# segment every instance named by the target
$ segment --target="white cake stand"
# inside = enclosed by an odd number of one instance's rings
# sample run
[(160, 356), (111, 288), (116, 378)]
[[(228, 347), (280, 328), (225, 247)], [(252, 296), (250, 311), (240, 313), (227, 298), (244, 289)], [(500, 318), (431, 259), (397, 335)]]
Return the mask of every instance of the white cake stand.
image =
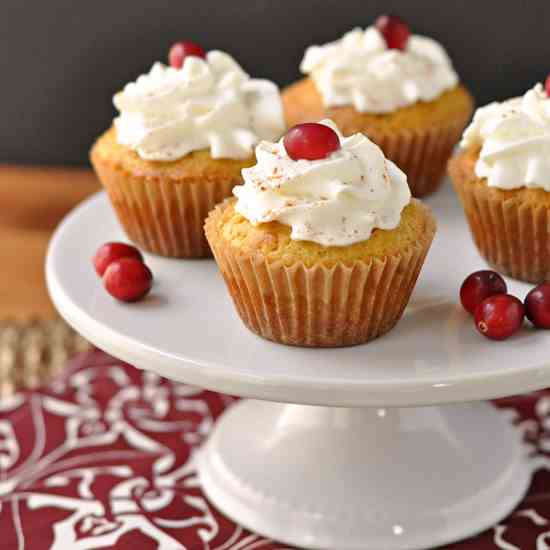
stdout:
[[(305, 349), (282, 346), (261, 339), (247, 331), (238, 319), (213, 261), (180, 261), (148, 256), (147, 260), (157, 278), (153, 293), (143, 302), (127, 305), (115, 302), (102, 288), (89, 260), (100, 243), (125, 238), (103, 193), (88, 200), (65, 219), (52, 240), (47, 261), (47, 277), (51, 296), (58, 310), (73, 327), (100, 348), (140, 368), (149, 369), (165, 377), (215, 390), (258, 399), (240, 401), (222, 416), (200, 455), (199, 472), (205, 493), (223, 513), (248, 528), (288, 544), (321, 549), (367, 549), (384, 550), (429, 548), (472, 535), (499, 521), (513, 509), (529, 487), (531, 468), (520, 434), (502, 413), (480, 401), (550, 386), (550, 333), (527, 329), (507, 342), (495, 343), (482, 338), (457, 303), (458, 286), (466, 275), (484, 265), (471, 243), (461, 211), (449, 186), (429, 201), (441, 221), (438, 236), (404, 318), (390, 334), (366, 346), (338, 349)], [(528, 286), (511, 281), (511, 290), (523, 297)]]

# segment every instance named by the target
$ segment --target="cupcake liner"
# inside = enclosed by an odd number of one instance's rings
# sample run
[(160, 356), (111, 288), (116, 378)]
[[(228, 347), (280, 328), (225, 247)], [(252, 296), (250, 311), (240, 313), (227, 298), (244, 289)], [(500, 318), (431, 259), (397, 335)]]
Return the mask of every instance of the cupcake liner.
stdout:
[(370, 341), (390, 330), (401, 317), (410, 297), (435, 233), (435, 223), (431, 218), (419, 243), (400, 253), (348, 263), (338, 263), (330, 267), (320, 264), (309, 267), (298, 261), (288, 266), (280, 260), (270, 261), (259, 252), (246, 252), (223, 240), (217, 229), (225, 205), (221, 205), (209, 214), (205, 227), (207, 237), (236, 308), (244, 324), (253, 332), (267, 339), (290, 345), (313, 347), (330, 347), (356, 345)]
[(548, 206), (520, 200), (516, 192), (506, 192), (496, 189), (492, 189), (482, 182), (463, 181), (453, 174), (453, 182), (463, 206), (474, 241), (483, 257), (498, 271), (517, 279), (536, 284), (550, 279), (550, 216)]
[(393, 133), (379, 133), (371, 129), (365, 131), (366, 135), (382, 149), (386, 157), (390, 159), (406, 173), (411, 192), (414, 197), (422, 197), (434, 192), (440, 187), (446, 170), (446, 166), (455, 146), (459, 140), (470, 115), (462, 120), (444, 127), (431, 127), (424, 131), (398, 130)]
[(140, 177), (110, 164), (99, 158), (92, 156), (92, 162), (100, 180), (107, 192), (119, 220), (127, 235), (138, 247), (150, 252), (164, 256), (184, 258), (198, 258), (211, 256), (211, 251), (204, 235), (203, 224), (209, 212), (217, 204), (232, 195), (232, 189), (240, 182), (203, 180), (180, 182), (176, 180), (158, 177)]

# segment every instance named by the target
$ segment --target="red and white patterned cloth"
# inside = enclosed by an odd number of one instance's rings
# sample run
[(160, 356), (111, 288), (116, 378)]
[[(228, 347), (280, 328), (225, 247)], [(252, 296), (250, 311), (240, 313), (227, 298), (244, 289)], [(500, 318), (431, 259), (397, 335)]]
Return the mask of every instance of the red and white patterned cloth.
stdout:
[[(0, 403), (0, 549), (52, 550), (116, 548), (120, 549), (199, 550), (281, 550), (283, 546), (249, 533), (217, 513), (201, 492), (193, 462), (194, 453), (207, 436), (217, 416), (232, 402), (232, 398), (163, 379), (151, 373), (138, 370), (99, 351), (92, 351), (76, 357), (62, 375), (42, 390), (22, 393)], [(446, 547), (453, 550), (484, 549), (517, 550), (550, 548), (550, 397), (548, 391), (498, 401), (497, 405), (511, 409), (538, 457), (540, 469), (535, 475), (529, 495), (507, 520), (476, 538)]]

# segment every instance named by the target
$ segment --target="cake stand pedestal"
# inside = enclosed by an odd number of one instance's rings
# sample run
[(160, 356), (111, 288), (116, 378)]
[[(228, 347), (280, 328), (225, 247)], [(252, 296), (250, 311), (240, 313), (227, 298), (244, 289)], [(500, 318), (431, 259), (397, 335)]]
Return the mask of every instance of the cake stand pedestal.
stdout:
[(372, 549), (383, 550), (428, 548), (466, 537), (490, 527), (513, 509), (527, 490), (530, 479), (523, 446), (517, 433), (503, 415), (486, 403), (418, 408), (336, 408), (279, 404), (245, 399), (222, 416), (204, 449), (199, 464), (201, 484), (207, 495), (225, 515), (255, 531), (290, 544), (321, 549)]
[[(124, 239), (106, 198), (102, 193), (84, 203), (61, 224), (52, 241), (46, 262), (49, 291), (58, 310), (75, 329), (100, 348), (140, 368), (152, 370), (162, 376), (222, 392), (253, 398), (238, 402), (221, 416), (197, 460), (203, 489), (216, 507), (235, 521), (259, 533), (288, 544), (320, 549), (396, 550), (430, 548), (476, 534), (502, 519), (517, 505), (529, 486), (532, 470), (522, 438), (506, 414), (481, 401), (550, 386), (550, 335), (527, 329), (507, 342), (493, 343), (476, 334), (470, 318), (457, 306), (457, 289), (465, 275), (484, 266), (473, 247), (454, 196), (448, 188), (429, 201), (442, 223), (434, 247), (402, 321), (388, 335), (369, 345), (338, 349), (308, 349), (287, 347), (264, 341), (247, 331), (236, 316), (214, 262), (173, 260), (147, 256), (147, 261), (155, 274), (156, 285), (150, 297), (137, 304), (119, 304), (105, 293), (89, 262), (92, 254), (104, 241)], [(510, 281), (511, 291), (523, 297), (528, 286)]]

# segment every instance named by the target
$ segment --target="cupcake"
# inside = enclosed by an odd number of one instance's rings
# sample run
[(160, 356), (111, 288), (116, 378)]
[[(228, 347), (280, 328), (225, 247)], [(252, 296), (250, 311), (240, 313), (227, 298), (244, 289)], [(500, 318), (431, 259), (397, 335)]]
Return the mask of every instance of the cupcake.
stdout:
[(284, 131), (284, 121), (279, 91), (276, 85), (267, 80), (251, 79), (231, 56), (220, 51), (203, 52), (199, 47), (189, 43), (181, 43), (172, 48), (170, 58), (171, 66), (156, 62), (150, 71), (124, 87), (114, 98), (114, 104), (120, 113), (111, 127), (96, 142), (91, 151), (91, 162), (109, 197), (120, 222), (131, 240), (146, 251), (170, 257), (195, 258), (211, 255), (202, 227), (207, 214), (217, 203), (230, 196), (234, 186), (242, 183), (241, 170), (254, 164), (254, 147), (261, 139), (277, 139)]
[(522, 96), (499, 103), (495, 102), (477, 110), (472, 122), (465, 132), (461, 144), (462, 150), (449, 162), (449, 172), (461, 201), (475, 242), (482, 256), (499, 271), (514, 278), (534, 283), (550, 279), (550, 80), (546, 92), (540, 83)]
[(257, 165), (243, 170), (244, 184), (233, 190), (236, 197), (217, 206), (210, 214), (205, 225), (206, 235), (239, 315), (248, 328), (262, 337), (284, 344), (315, 347), (347, 346), (368, 342), (390, 330), (402, 316), (435, 233), (435, 221), (427, 207), (411, 197), (406, 176), (395, 164), (385, 158), (381, 149), (361, 133), (344, 138), (330, 120), (316, 124), (304, 124), (292, 129), (277, 143), (263, 141), (256, 148)]
[(344, 35), (341, 39), (322, 46), (313, 46), (307, 49), (299, 69), (308, 76), (286, 88), (283, 93), (283, 101), (288, 125), (317, 120), (326, 117), (334, 120), (344, 135), (348, 136), (360, 132), (380, 146), (387, 157), (398, 165), (407, 175), (412, 194), (417, 197), (425, 196), (438, 188), (444, 175), (446, 164), (472, 114), (473, 100), (466, 88), (462, 86), (447, 54), (439, 43), (427, 37), (410, 35), (407, 26), (396, 16), (382, 16), (371, 26), (363, 30), (357, 28)]

